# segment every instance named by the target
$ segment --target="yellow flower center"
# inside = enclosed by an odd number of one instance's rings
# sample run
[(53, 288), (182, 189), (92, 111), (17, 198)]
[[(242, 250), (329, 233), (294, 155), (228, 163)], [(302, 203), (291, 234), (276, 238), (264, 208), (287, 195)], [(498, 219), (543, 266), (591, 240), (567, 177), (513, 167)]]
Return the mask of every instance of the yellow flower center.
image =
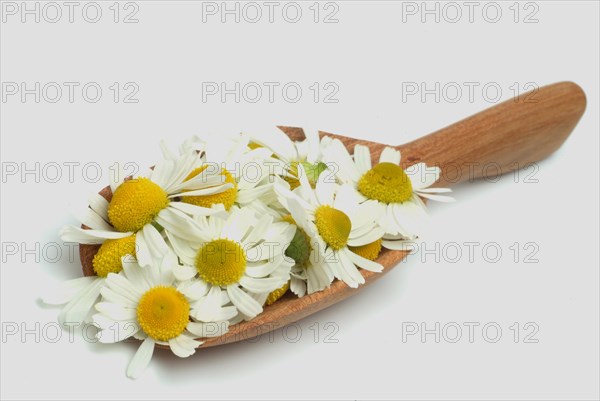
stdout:
[[(182, 201), (191, 204), (208, 208), (216, 204), (223, 204), (226, 210), (229, 210), (233, 205), (237, 196), (237, 183), (234, 178), (227, 170), (223, 169), (222, 174), (225, 178), (225, 183), (229, 183), (233, 185), (233, 187), (222, 192), (214, 194), (201, 196), (182, 196)], [(186, 177), (185, 182), (195, 177), (207, 168), (208, 164), (195, 169)]]
[(386, 203), (401, 203), (410, 199), (413, 193), (411, 181), (402, 168), (396, 164), (384, 162), (376, 165), (362, 176), (358, 183), (358, 189), (366, 198), (377, 200)]
[(168, 205), (169, 201), (166, 192), (158, 185), (147, 178), (138, 178), (124, 181), (115, 191), (108, 207), (108, 216), (111, 223), (119, 232), (136, 232), (149, 223), (151, 223), (158, 213)]
[(378, 257), (381, 251), (382, 247), (382, 241), (383, 240), (379, 239), (371, 243), (360, 246), (352, 247), (354, 246), (349, 246), (349, 250), (360, 256), (373, 261)]
[(108, 239), (103, 242), (95, 256), (93, 257), (92, 264), (94, 272), (100, 277), (105, 277), (110, 273), (119, 273), (122, 269), (121, 257), (128, 255), (136, 256), (135, 239), (135, 235), (130, 236), (118, 239)]
[(200, 248), (196, 257), (196, 267), (201, 278), (205, 281), (213, 285), (224, 286), (237, 283), (244, 273), (246, 269), (247, 262), (245, 253), (241, 246), (236, 242), (226, 239), (218, 239), (213, 241), (206, 243)]
[(327, 205), (322, 205), (317, 208), (315, 212), (315, 221), (319, 234), (328, 245), (335, 250), (343, 249), (346, 245), (351, 231), (351, 220), (344, 212)]
[(327, 169), (327, 165), (322, 162), (318, 162), (313, 164), (306, 162), (291, 162), (287, 167), (288, 176), (283, 177), (285, 181), (289, 183), (292, 190), (296, 188), (300, 185), (299, 175), (299, 171), (298, 167), (301, 163), (307, 176), (309, 183), (314, 190), (320, 174)]
[(183, 333), (189, 321), (190, 305), (184, 295), (175, 288), (163, 286), (157, 286), (144, 293), (139, 302), (137, 308), (137, 319), (143, 331), (150, 337), (156, 340), (163, 341), (167, 341), (176, 337)]
[(267, 306), (272, 304), (283, 296), (288, 290), (290, 286), (290, 282), (288, 280), (282, 287), (271, 292), (268, 296), (265, 303)]

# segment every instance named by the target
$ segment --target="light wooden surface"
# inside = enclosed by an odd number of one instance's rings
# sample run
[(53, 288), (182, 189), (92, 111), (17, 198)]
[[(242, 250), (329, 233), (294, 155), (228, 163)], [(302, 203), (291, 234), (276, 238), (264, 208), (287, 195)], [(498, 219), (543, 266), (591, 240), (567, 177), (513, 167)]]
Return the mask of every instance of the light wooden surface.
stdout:
[[(541, 88), (533, 98), (534, 102), (524, 102), (528, 97), (524, 95), (520, 100), (511, 99), (427, 136), (397, 147), (402, 153), (405, 166), (421, 162), (442, 167), (442, 177), (436, 185), (447, 186), (468, 180), (510, 171), (543, 159), (559, 148), (577, 124), (586, 107), (585, 95), (580, 87), (570, 82), (562, 82)], [(289, 292), (282, 298), (270, 306), (265, 307), (264, 312), (251, 321), (231, 326), (229, 332), (220, 337), (206, 339), (201, 348), (210, 347), (249, 339), (287, 325), (319, 311), (357, 293), (365, 286), (382, 277), (393, 268), (406, 256), (405, 252), (384, 250), (377, 260), (385, 267), (382, 274), (361, 270), (366, 284), (354, 290), (337, 280), (326, 290), (299, 298)], [(99, 246), (80, 244), (80, 257), (85, 275), (94, 275), (91, 262)], [(375, 161), (386, 145), (325, 133), (320, 134), (339, 137), (352, 152), (355, 143), (368, 145)], [(292, 139), (303, 139), (303, 133), (300, 128), (281, 127)], [(108, 187), (99, 193), (109, 200), (113, 196)]]

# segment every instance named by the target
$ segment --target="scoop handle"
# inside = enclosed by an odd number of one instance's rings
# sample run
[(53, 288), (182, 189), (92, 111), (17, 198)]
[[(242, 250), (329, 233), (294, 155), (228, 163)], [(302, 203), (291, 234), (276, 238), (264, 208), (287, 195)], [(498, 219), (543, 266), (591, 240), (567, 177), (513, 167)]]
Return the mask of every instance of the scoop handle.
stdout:
[(562, 145), (580, 119), (586, 107), (586, 98), (582, 89), (574, 82), (559, 82), (506, 101), (433, 133), (398, 147), (402, 154), (402, 159), (406, 166), (421, 162), (442, 168), (442, 174), (435, 186), (447, 186), (479, 178), (497, 176), (513, 170), (526, 167), (547, 157)]

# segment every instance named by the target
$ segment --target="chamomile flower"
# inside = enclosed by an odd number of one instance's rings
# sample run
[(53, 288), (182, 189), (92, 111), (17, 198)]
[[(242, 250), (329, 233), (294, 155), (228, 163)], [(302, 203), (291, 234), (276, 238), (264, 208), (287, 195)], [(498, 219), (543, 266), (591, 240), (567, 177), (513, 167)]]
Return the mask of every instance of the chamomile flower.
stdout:
[[(207, 208), (193, 205), (180, 201), (184, 192), (188, 196), (211, 195), (226, 191), (232, 187), (232, 183), (225, 183), (219, 168), (200, 172), (191, 179), (185, 179), (194, 168), (202, 168), (202, 163), (197, 152), (190, 152), (174, 160), (165, 159), (158, 162), (146, 177), (140, 177), (115, 181), (111, 183), (112, 196), (109, 201), (97, 194), (90, 197), (90, 207), (82, 222), (88, 229), (71, 226), (64, 227), (60, 235), (64, 241), (88, 244), (103, 244), (107, 240), (114, 240), (130, 237), (135, 237), (135, 249), (138, 262), (143, 266), (150, 264), (153, 254), (158, 253), (166, 245), (160, 232), (183, 236), (191, 236), (191, 229), (195, 226), (192, 217), (210, 215), (224, 212), (222, 207)], [(117, 265), (98, 267), (94, 264), (94, 270), (98, 273), (97, 269), (104, 270), (118, 269)]]
[[(41, 299), (45, 303), (51, 305), (65, 305), (59, 314), (58, 320), (61, 324), (70, 323), (81, 323), (88, 320), (89, 315), (100, 296), (100, 292), (106, 281), (106, 277), (111, 273), (119, 273), (122, 269), (122, 258), (129, 258), (134, 259), (135, 253), (135, 234), (130, 236), (116, 239), (106, 239), (94, 257), (92, 263), (96, 276), (82, 277), (66, 281), (52, 289)], [(160, 252), (166, 253), (168, 249), (163, 241), (163, 247), (154, 251), (156, 256)], [(154, 235), (151, 231), (150, 235)]]
[(307, 176), (309, 182), (314, 187), (318, 177), (322, 173), (327, 169), (327, 165), (322, 161), (322, 150), (332, 139), (328, 137), (320, 138), (318, 130), (304, 128), (305, 139), (302, 141), (294, 141), (287, 135), (277, 127), (269, 126), (250, 133), (251, 142), (255, 144), (267, 148), (272, 152), (272, 156), (269, 162), (272, 171), (286, 180), (290, 185), (291, 189), (295, 189), (300, 185), (299, 176), (300, 171), (299, 166), (303, 167), (303, 171)]
[(195, 354), (195, 349), (203, 343), (195, 338), (222, 335), (228, 331), (228, 324), (226, 320), (220, 321), (202, 322), (190, 321), (190, 311), (193, 305), (206, 297), (201, 290), (188, 283), (177, 283), (171, 268), (178, 262), (172, 253), (168, 253), (158, 265), (143, 268), (134, 261), (123, 261), (123, 270), (121, 274), (109, 274), (101, 291), (103, 300), (95, 305), (97, 312), (93, 317), (94, 323), (99, 327), (98, 340), (103, 343), (114, 343), (133, 337), (143, 341), (127, 367), (127, 376), (137, 378), (150, 361), (156, 344), (168, 346), (175, 355), (183, 358)]
[(425, 205), (421, 198), (445, 202), (454, 201), (452, 197), (441, 195), (452, 191), (446, 188), (429, 188), (439, 179), (440, 171), (439, 167), (429, 167), (424, 163), (418, 163), (410, 167), (405, 171), (400, 167), (401, 155), (399, 151), (389, 147), (384, 148), (380, 156), (379, 163), (373, 166), (369, 149), (362, 145), (355, 145), (354, 157), (351, 157), (347, 149), (338, 139), (334, 139), (323, 151), (326, 160), (338, 165), (337, 177), (344, 183), (348, 184), (355, 190), (360, 202), (375, 202), (382, 217), (379, 221), (386, 233), (386, 237), (383, 241), (383, 246), (397, 250), (399, 242), (387, 239), (416, 239), (415, 229), (421, 221), (425, 214)]
[(235, 205), (242, 207), (247, 206), (258, 199), (267, 203), (275, 200), (272, 190), (272, 186), (269, 180), (269, 165), (264, 161), (269, 159), (271, 152), (264, 148), (251, 148), (248, 135), (240, 134), (231, 136), (214, 136), (205, 141), (197, 137), (190, 138), (182, 147), (183, 151), (195, 150), (201, 153), (206, 166), (192, 171), (186, 179), (190, 179), (205, 169), (216, 168), (220, 170), (226, 183), (232, 185), (229, 189), (217, 194), (199, 196), (186, 194), (182, 197), (182, 201), (190, 204), (207, 207), (217, 204), (222, 204), (228, 210)]
[[(289, 279), (289, 274), (293, 261), (285, 257), (284, 251), (294, 236), (294, 227), (285, 222), (275, 222), (272, 216), (264, 215), (258, 218), (252, 208), (240, 208), (233, 206), (227, 219), (217, 216), (196, 218), (199, 228), (191, 238), (169, 237), (174, 250), (183, 265), (176, 266), (174, 272), (177, 279), (183, 281), (197, 277), (198, 281), (206, 285), (209, 290), (205, 303), (191, 314), (196, 317), (212, 316), (211, 305), (217, 305), (225, 293), (244, 319), (249, 320), (262, 312), (262, 305), (270, 292), (284, 285)], [(199, 242), (193, 238), (200, 238)]]
[[(375, 222), (377, 216), (374, 202), (366, 202), (360, 203), (352, 187), (348, 185), (339, 186), (324, 174), (320, 175), (314, 190), (304, 174), (299, 174), (300, 186), (292, 191), (280, 185), (276, 185), (276, 192), (280, 195), (281, 201), (288, 209), (295, 222), (310, 239), (310, 244), (316, 252), (317, 258), (311, 261), (313, 266), (319, 266), (326, 275), (329, 269), (335, 277), (343, 281), (349, 286), (354, 288), (363, 283), (364, 278), (357, 267), (372, 271), (379, 272), (384, 268), (379, 264), (349, 250), (349, 246), (362, 246), (382, 238), (383, 232)], [(304, 269), (308, 284), (311, 269)]]
[[(292, 241), (285, 250), (285, 255), (294, 261), (290, 276), (290, 281), (280, 288), (273, 291), (269, 294), (266, 303), (268, 305), (273, 303), (282, 296), (289, 289), (299, 297), (319, 291), (329, 287), (335, 277), (327, 264), (319, 263), (320, 257), (318, 250), (318, 242), (307, 235), (303, 228), (298, 225), (288, 210), (286, 196), (280, 196), (278, 204), (266, 205), (257, 202), (253, 207), (259, 215), (272, 215), (276, 221), (287, 222), (295, 227), (295, 232)], [(287, 191), (290, 185), (281, 179), (277, 178), (279, 185), (275, 184), (275, 188), (279, 188), (278, 193)]]

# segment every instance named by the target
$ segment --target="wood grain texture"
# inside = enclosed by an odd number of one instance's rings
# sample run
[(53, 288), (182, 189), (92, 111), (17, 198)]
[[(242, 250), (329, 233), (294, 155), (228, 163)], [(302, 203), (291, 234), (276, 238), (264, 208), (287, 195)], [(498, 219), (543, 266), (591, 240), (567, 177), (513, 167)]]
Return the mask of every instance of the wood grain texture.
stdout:
[[(420, 139), (397, 147), (402, 152), (404, 165), (408, 166), (418, 162), (425, 162), (429, 165), (437, 165), (443, 169), (455, 171), (450, 175), (443, 175), (438, 185), (447, 186), (470, 179), (483, 177), (487, 174), (496, 175), (498, 170), (484, 167), (491, 164), (497, 165), (504, 173), (547, 157), (563, 143), (574, 128), (585, 110), (586, 102), (585, 95), (579, 86), (570, 82), (563, 82), (541, 88), (534, 98), (537, 102), (531, 103), (509, 100)], [(272, 305), (265, 307), (264, 312), (251, 321), (233, 325), (228, 333), (220, 337), (206, 339), (201, 348), (210, 347), (249, 339), (287, 325), (319, 311), (359, 292), (361, 288), (372, 283), (391, 270), (406, 256), (406, 252), (384, 250), (377, 260), (385, 267), (382, 274), (361, 270), (366, 283), (357, 289), (352, 289), (337, 280), (326, 290), (299, 298), (289, 293)], [(386, 145), (327, 133), (321, 133), (339, 138), (351, 152), (357, 142), (370, 147), (373, 160), (377, 160), (381, 152)], [(99, 246), (80, 244), (80, 256), (85, 276), (94, 274), (91, 262)], [(300, 128), (280, 127), (293, 139), (302, 139), (304, 135)], [(112, 194), (107, 186), (99, 193), (110, 201)]]
[(464, 181), (507, 173), (544, 159), (560, 147), (572, 131), (585, 111), (586, 99), (584, 92), (579, 86), (571, 82), (561, 82), (541, 88), (531, 97), (524, 95), (517, 99), (511, 99), (417, 140), (398, 147), (402, 153), (408, 156), (405, 160), (408, 165), (418, 162), (423, 162), (441, 167), (443, 173), (436, 186), (450, 186)]

